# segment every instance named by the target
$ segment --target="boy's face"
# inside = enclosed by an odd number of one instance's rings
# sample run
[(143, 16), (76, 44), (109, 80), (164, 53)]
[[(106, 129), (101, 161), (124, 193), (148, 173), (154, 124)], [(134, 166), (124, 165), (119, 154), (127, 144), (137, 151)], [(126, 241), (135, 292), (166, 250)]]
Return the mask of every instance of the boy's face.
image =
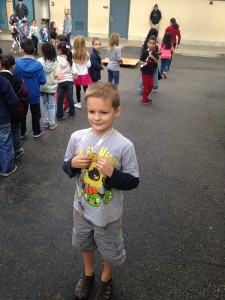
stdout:
[(69, 9), (67, 8), (64, 9), (64, 14), (67, 15), (69, 14)]
[(96, 135), (103, 136), (106, 132), (112, 128), (114, 121), (114, 119), (120, 115), (121, 111), (121, 106), (116, 109), (112, 106), (112, 104), (111, 100), (106, 100), (101, 98), (95, 97), (88, 97), (87, 102), (87, 108), (88, 120), (91, 125), (93, 129), (93, 131)]
[(101, 46), (101, 41), (99, 40), (95, 40), (93, 44), (93, 48), (98, 51), (100, 50)]
[(42, 27), (45, 28), (46, 28), (46, 24), (44, 23), (42, 23)]
[(34, 26), (36, 26), (36, 21), (33, 21), (32, 24)]
[(23, 25), (24, 27), (27, 26), (27, 23), (24, 22)]
[(150, 39), (147, 44), (148, 48), (148, 49), (152, 51), (155, 47), (156, 46), (156, 42), (157, 41), (153, 40)]
[(13, 26), (17, 26), (17, 22), (13, 22)]

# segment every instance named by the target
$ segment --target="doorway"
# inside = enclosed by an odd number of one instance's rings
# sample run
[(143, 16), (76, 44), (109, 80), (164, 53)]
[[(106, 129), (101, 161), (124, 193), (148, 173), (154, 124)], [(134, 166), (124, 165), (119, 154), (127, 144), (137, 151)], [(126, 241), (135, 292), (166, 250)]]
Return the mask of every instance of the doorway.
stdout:
[(129, 18), (130, 6), (130, 0), (110, 0), (110, 16), (109, 23), (110, 21), (109, 32), (110, 35), (113, 31), (119, 33), (121, 38), (127, 39), (128, 37)]

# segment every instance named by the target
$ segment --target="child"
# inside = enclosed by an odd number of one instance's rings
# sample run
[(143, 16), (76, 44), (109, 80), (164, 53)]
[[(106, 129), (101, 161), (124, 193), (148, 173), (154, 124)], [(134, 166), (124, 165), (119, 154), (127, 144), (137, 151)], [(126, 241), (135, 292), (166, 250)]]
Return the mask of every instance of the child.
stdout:
[(18, 20), (17, 19), (14, 13), (10, 15), (10, 17), (9, 21), (10, 27), (13, 25), (13, 21), (16, 21), (16, 24)]
[[(56, 52), (56, 56), (58, 56), (59, 55), (57, 49), (57, 45), (58, 47), (59, 42), (66, 42), (67, 44), (67, 39), (66, 35), (62, 34), (57, 34), (55, 41)], [(64, 98), (63, 107), (66, 112), (68, 113), (69, 111), (69, 104), (67, 94), (65, 91)], [(56, 101), (58, 101), (58, 92), (56, 92)]]
[(30, 27), (29, 35), (32, 40), (33, 40), (35, 48), (35, 52), (34, 53), (35, 55), (39, 55), (38, 52), (38, 46), (39, 34), (39, 30), (35, 20), (32, 20), (32, 25)]
[(27, 38), (29, 34), (27, 28), (27, 21), (25, 20), (23, 20), (19, 28), (20, 34), (20, 40), (21, 42)]
[(120, 63), (122, 63), (123, 62), (121, 58), (121, 48), (118, 46), (119, 44), (120, 35), (117, 33), (112, 33), (109, 38), (109, 47), (108, 54), (109, 62), (107, 67), (108, 73), (108, 82), (114, 82), (114, 83), (117, 87), (119, 83), (119, 79), (120, 71), (119, 73), (120, 67)]
[(14, 108), (10, 109), (10, 115), (11, 129), (13, 144), (14, 152), (14, 156), (15, 158), (19, 158), (24, 152), (24, 151), (21, 147), (21, 122), (23, 118), (24, 112), (24, 101), (29, 99), (30, 95), (22, 79), (12, 74), (13, 71), (15, 66), (15, 58), (10, 54), (6, 55), (2, 55), (0, 58), (2, 70), (0, 71), (0, 75), (4, 77), (9, 81), (13, 88), (19, 100), (19, 102)]
[(40, 85), (44, 85), (46, 82), (46, 76), (41, 63), (35, 60), (33, 56), (34, 52), (34, 44), (32, 40), (28, 38), (21, 43), (22, 55), (24, 56), (16, 61), (16, 65), (14, 71), (14, 75), (15, 75), (23, 79), (27, 87), (31, 97), (25, 105), (25, 111), (23, 120), (21, 124), (21, 138), (25, 138), (26, 128), (26, 117), (28, 110), (30, 104), (30, 107), (32, 122), (33, 137), (37, 138), (44, 134), (43, 128), (41, 130), (40, 123), (41, 114), (40, 109)]
[(167, 79), (167, 72), (169, 68), (170, 62), (174, 48), (172, 45), (172, 36), (170, 32), (166, 32), (164, 35), (162, 42), (160, 45), (159, 52), (160, 50), (161, 56), (160, 54), (161, 62), (161, 72), (159, 73), (163, 74), (164, 79)]
[(46, 22), (44, 21), (42, 21), (42, 27), (39, 32), (40, 37), (42, 42), (46, 42), (49, 41), (49, 35)]
[(139, 173), (137, 160), (133, 144), (126, 138), (113, 128), (114, 121), (121, 113), (120, 99), (118, 89), (111, 83), (101, 82), (96, 82), (87, 89), (86, 96), (88, 120), (91, 125), (91, 128), (75, 131), (71, 136), (66, 152), (64, 162), (64, 171), (68, 174), (70, 178), (76, 177), (76, 186), (74, 200), (74, 223), (72, 243), (78, 250), (82, 252), (84, 267), (84, 271), (75, 288), (75, 296), (79, 299), (86, 299), (90, 294), (94, 279), (93, 263), (95, 250), (99, 250), (103, 260), (103, 271), (101, 277), (101, 286), (98, 291), (95, 299), (112, 299), (113, 288), (112, 273), (113, 267), (121, 264), (125, 261), (126, 255), (124, 248), (122, 231), (121, 230), (121, 219), (123, 208), (123, 196), (121, 190), (130, 190), (136, 188), (139, 183)]
[[(143, 51), (148, 49), (147, 44), (147, 42), (150, 36), (155, 36), (157, 42), (158, 32), (159, 31), (155, 28), (151, 28), (148, 33), (145, 40), (143, 45), (142, 46), (142, 54), (143, 52)], [(158, 68), (156, 68), (154, 74), (154, 86), (153, 90), (157, 90), (158, 88), (158, 79), (161, 79), (161, 77), (159, 73)], [(143, 89), (143, 85), (142, 78), (141, 78), (139, 83), (138, 92), (139, 95), (142, 95)], [(158, 45), (156, 45), (155, 50), (158, 54)]]
[(141, 68), (143, 85), (142, 100), (142, 104), (146, 104), (153, 101), (150, 99), (148, 99), (148, 96), (151, 92), (154, 86), (154, 72), (156, 67), (157, 69), (158, 59), (158, 55), (154, 49), (155, 49), (156, 44), (156, 40), (155, 36), (150, 36), (147, 43), (148, 49), (143, 51), (142, 56), (141, 54), (140, 62), (142, 63)]
[(82, 36), (76, 36), (76, 37), (74, 41), (74, 48), (73, 59), (75, 63), (76, 67), (78, 71), (78, 76), (76, 80), (74, 80), (74, 84), (76, 85), (76, 92), (77, 102), (74, 107), (81, 109), (81, 86), (83, 86), (84, 93), (86, 90), (88, 85), (92, 84), (92, 81), (88, 71), (88, 68), (90, 68), (91, 64), (88, 52), (87, 51), (84, 37)]
[(53, 20), (50, 24), (49, 33), (52, 44), (55, 45), (57, 35), (58, 29), (55, 22)]
[(64, 118), (63, 105), (63, 103), (65, 92), (67, 93), (69, 104), (69, 116), (72, 120), (75, 116), (75, 110), (73, 96), (73, 81), (76, 77), (78, 73), (77, 69), (73, 61), (72, 57), (72, 53), (69, 47), (66, 42), (60, 42), (57, 46), (58, 51), (59, 55), (57, 58), (58, 64), (59, 62), (60, 72), (58, 76), (58, 92), (57, 113), (57, 120), (60, 121)]
[(92, 52), (90, 56), (91, 66), (89, 70), (91, 78), (93, 82), (97, 82), (97, 81), (101, 80), (101, 70), (103, 70), (104, 69), (102, 64), (101, 59), (100, 51), (99, 51), (101, 47), (101, 42), (99, 38), (95, 37), (94, 39), (93, 37), (92, 44), (93, 48)]
[(14, 49), (17, 43), (18, 48), (18, 51), (21, 52), (20, 39), (19, 37), (20, 35), (19, 29), (17, 27), (17, 20), (12, 20), (11, 33), (12, 33), (13, 43), (10, 51), (12, 54), (12, 52), (16, 53), (15, 49)]
[(38, 59), (42, 64), (46, 75), (46, 84), (42, 86), (41, 87), (41, 94), (43, 102), (43, 127), (48, 128), (48, 127), (52, 130), (56, 128), (58, 126), (55, 122), (55, 96), (58, 84), (57, 77), (57, 76), (59, 72), (59, 68), (58, 63), (56, 59), (56, 51), (54, 46), (51, 42), (47, 42), (43, 44), (41, 48), (43, 57)]
[(14, 154), (10, 123), (9, 108), (16, 106), (19, 101), (10, 83), (4, 77), (0, 76), (0, 176), (6, 177), (10, 175), (17, 170), (17, 166), (14, 163)]

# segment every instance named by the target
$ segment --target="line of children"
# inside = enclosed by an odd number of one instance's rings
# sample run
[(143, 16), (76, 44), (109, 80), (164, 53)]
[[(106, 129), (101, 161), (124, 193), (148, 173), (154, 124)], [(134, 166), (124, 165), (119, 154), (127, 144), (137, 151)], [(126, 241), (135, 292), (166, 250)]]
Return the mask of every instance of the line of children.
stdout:
[(44, 85), (46, 82), (46, 76), (42, 64), (34, 59), (34, 45), (32, 40), (29, 38), (21, 42), (21, 46), (22, 52), (23, 57), (18, 59), (14, 70), (14, 74), (23, 79), (31, 96), (25, 105), (24, 117), (21, 124), (21, 138), (24, 138), (27, 129), (26, 126), (26, 118), (29, 106), (30, 106), (31, 115), (32, 119), (32, 123), (33, 137), (37, 138), (44, 134), (44, 130), (40, 126), (40, 120), (41, 116), (40, 107), (40, 85)]
[(78, 76), (76, 80), (74, 80), (74, 83), (76, 87), (76, 92), (77, 102), (75, 105), (75, 107), (80, 109), (81, 107), (81, 85), (83, 88), (84, 92), (85, 92), (87, 88), (92, 82), (91, 78), (89, 74), (88, 68), (90, 68), (91, 64), (89, 55), (86, 48), (85, 38), (82, 36), (76, 36), (74, 42), (74, 46), (73, 59), (76, 67), (78, 71)]
[(58, 75), (58, 93), (57, 112), (56, 116), (58, 121), (60, 121), (65, 118), (64, 117), (63, 105), (64, 97), (65, 93), (67, 93), (69, 104), (69, 116), (72, 120), (75, 116), (75, 109), (73, 97), (73, 82), (76, 77), (77, 77), (78, 73), (78, 71), (72, 58), (72, 53), (69, 46), (68, 46), (66, 42), (59, 42), (57, 46), (57, 49), (59, 56), (57, 56), (57, 60), (59, 64), (60, 70), (59, 74)]
[(52, 130), (57, 127), (57, 123), (55, 121), (55, 106), (56, 98), (55, 96), (58, 85), (57, 77), (60, 69), (58, 63), (56, 59), (56, 50), (54, 46), (51, 42), (47, 42), (42, 44), (41, 50), (42, 52), (42, 57), (37, 60), (43, 65), (46, 76), (46, 84), (41, 86), (41, 95), (43, 103), (43, 128), (49, 128)]
[(114, 32), (110, 35), (109, 40), (109, 47), (107, 55), (109, 59), (109, 62), (107, 67), (108, 75), (108, 82), (115, 82), (113, 83), (117, 86), (119, 85), (120, 73), (120, 64), (123, 62), (121, 58), (121, 47), (119, 47), (120, 34)]

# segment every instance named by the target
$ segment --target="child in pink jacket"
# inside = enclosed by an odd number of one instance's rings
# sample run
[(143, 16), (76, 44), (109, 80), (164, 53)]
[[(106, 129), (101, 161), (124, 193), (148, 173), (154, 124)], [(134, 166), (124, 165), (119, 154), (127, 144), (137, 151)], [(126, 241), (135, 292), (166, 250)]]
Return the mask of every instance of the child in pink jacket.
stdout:
[(164, 36), (161, 45), (160, 43), (159, 51), (161, 54), (160, 59), (161, 57), (161, 67), (160, 71), (162, 75), (164, 78), (165, 80), (167, 77), (167, 73), (169, 69), (170, 62), (172, 54), (174, 50), (174, 48), (172, 44), (172, 37), (171, 33), (167, 32), (166, 32)]

